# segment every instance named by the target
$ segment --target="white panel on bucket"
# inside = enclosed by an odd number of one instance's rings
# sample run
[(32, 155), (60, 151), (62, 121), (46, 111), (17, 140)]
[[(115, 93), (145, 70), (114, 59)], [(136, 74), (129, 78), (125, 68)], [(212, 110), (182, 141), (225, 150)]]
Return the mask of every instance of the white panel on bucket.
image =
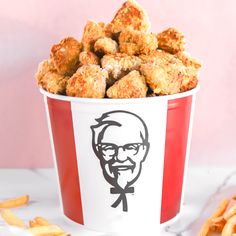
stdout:
[(148, 229), (152, 233), (158, 236), (160, 218), (161, 204), (165, 141), (167, 111), (168, 101), (152, 100), (148, 103), (118, 104), (89, 104), (73, 102), (71, 103), (75, 141), (80, 182), (84, 224), (86, 228), (100, 231), (105, 233), (112, 232), (124, 232), (116, 235), (128, 235), (128, 233), (141, 232)]

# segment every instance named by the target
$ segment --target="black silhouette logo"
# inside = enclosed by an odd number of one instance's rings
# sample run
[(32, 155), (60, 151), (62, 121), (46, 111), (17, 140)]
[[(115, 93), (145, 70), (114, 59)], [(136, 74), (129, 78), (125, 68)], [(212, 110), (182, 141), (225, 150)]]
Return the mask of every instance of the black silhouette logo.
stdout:
[(108, 183), (113, 186), (110, 190), (110, 194), (119, 194), (118, 198), (112, 205), (115, 209), (121, 202), (123, 206), (123, 211), (128, 211), (128, 206), (126, 194), (134, 193), (134, 187), (131, 187), (139, 177), (142, 169), (142, 163), (144, 162), (149, 150), (148, 133), (147, 127), (143, 120), (137, 115), (133, 113), (125, 111), (118, 111), (105, 112), (100, 118), (96, 119), (97, 123), (96, 125), (91, 126), (92, 132), (92, 143), (93, 149), (97, 157), (99, 158), (104, 177)]

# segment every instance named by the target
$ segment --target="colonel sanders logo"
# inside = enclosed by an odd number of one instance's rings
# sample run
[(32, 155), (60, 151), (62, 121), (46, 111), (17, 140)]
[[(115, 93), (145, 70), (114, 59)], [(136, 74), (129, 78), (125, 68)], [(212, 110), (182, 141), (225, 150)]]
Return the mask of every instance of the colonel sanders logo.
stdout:
[(111, 111), (103, 114), (100, 118), (96, 119), (97, 123), (96, 125), (91, 126), (92, 132), (92, 144), (94, 152), (100, 161), (100, 163), (105, 180), (113, 186), (110, 190), (110, 194), (119, 194), (118, 199), (111, 206), (115, 208), (121, 203), (124, 211), (128, 211), (128, 206), (126, 194), (134, 193), (134, 187), (131, 187), (139, 177), (142, 169), (142, 164), (145, 160), (149, 150), (148, 133), (147, 127), (143, 120), (140, 117), (133, 113), (125, 111)]

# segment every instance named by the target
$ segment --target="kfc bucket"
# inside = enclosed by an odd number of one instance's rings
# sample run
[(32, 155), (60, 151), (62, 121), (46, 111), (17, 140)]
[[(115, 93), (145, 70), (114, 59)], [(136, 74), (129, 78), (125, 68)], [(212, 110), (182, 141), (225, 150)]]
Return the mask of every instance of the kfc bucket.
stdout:
[(53, 152), (57, 167), (63, 211), (66, 217), (90, 229), (106, 233), (116, 233), (121, 231), (130, 232), (141, 232), (145, 229), (149, 229), (151, 233), (158, 232), (160, 224), (173, 219), (180, 211), (184, 178), (187, 167), (195, 99), (199, 86), (186, 92), (172, 95), (132, 99), (100, 99), (78, 98), (52, 94), (40, 89), (44, 97)]

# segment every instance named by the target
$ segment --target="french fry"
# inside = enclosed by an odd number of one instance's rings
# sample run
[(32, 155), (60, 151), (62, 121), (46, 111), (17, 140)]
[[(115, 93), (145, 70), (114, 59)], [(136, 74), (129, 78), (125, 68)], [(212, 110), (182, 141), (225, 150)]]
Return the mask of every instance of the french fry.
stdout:
[(58, 226), (54, 225), (51, 225), (47, 226), (41, 226), (35, 227), (28, 229), (29, 232), (35, 236), (60, 236), (64, 235), (62, 236), (68, 235)]
[(229, 209), (229, 210), (225, 212), (223, 216), (226, 221), (234, 215), (236, 215), (236, 205), (235, 205), (233, 206)]
[(22, 220), (19, 219), (13, 212), (8, 209), (3, 210), (1, 211), (1, 215), (4, 220), (7, 224), (21, 228), (25, 228), (25, 226)]
[(27, 204), (28, 204), (29, 200), (29, 196), (28, 195), (24, 195), (24, 196), (19, 197), (11, 199), (10, 199), (0, 202), (0, 209), (5, 209), (17, 207)]
[[(222, 216), (227, 208), (230, 202), (230, 200), (226, 199), (222, 201), (210, 218), (206, 220), (201, 229), (198, 235), (199, 236), (207, 236), (210, 231), (219, 230), (220, 230), (221, 226), (215, 222), (211, 222), (215, 219), (219, 220), (218, 217), (222, 217)], [(220, 219), (221, 221), (221, 218)]]
[(211, 222), (211, 220), (209, 219), (207, 220), (206, 220), (201, 229), (199, 233), (198, 232), (198, 236), (207, 236), (210, 230)]
[(222, 232), (222, 236), (232, 236), (233, 233), (235, 233), (236, 217), (236, 215), (233, 216), (229, 219), (228, 220), (225, 225)]
[(218, 216), (220, 217), (213, 218), (211, 219), (212, 223), (216, 223), (225, 222), (225, 220), (223, 216)]
[(235, 195), (231, 198), (234, 200), (236, 200), (236, 195)]
[(42, 217), (37, 217), (34, 219), (39, 225), (44, 226), (51, 225), (47, 220)]
[(223, 215), (227, 208), (230, 202), (230, 200), (228, 199), (224, 199), (217, 208), (210, 218), (216, 218)]
[(38, 227), (42, 225), (38, 224), (35, 220), (30, 220), (29, 222), (29, 226), (30, 228), (34, 227)]
[(210, 226), (210, 231), (213, 232), (221, 233), (225, 225), (225, 222), (221, 221), (223, 222), (212, 223)]

